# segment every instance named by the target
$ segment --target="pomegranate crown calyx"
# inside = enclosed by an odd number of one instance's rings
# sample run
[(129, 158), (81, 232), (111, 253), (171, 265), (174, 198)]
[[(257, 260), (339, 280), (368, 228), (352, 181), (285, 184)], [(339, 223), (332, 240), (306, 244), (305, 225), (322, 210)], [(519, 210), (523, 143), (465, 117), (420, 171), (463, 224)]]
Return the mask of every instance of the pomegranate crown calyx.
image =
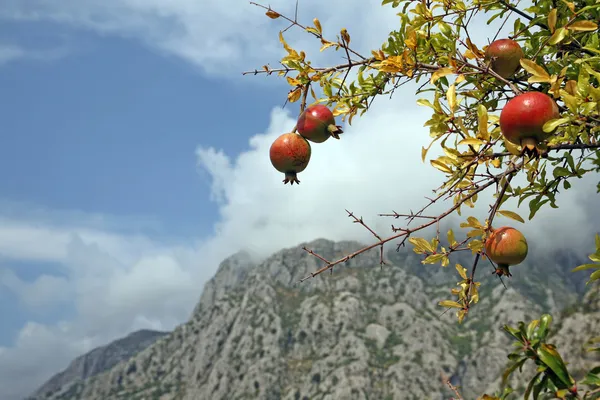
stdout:
[(333, 137), (336, 139), (340, 139), (339, 136), (339, 135), (343, 133), (342, 127), (334, 124), (330, 124), (327, 128), (328, 131), (331, 135)]

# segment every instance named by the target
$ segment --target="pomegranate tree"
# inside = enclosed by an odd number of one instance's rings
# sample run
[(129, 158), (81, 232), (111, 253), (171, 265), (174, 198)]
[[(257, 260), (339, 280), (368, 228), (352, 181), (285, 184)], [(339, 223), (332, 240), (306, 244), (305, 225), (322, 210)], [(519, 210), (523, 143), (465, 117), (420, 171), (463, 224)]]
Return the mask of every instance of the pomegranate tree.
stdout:
[(520, 45), (516, 41), (509, 39), (500, 39), (491, 43), (486, 50), (485, 54), (485, 58), (490, 64), (491, 69), (500, 76), (506, 79), (510, 77), (516, 73), (520, 67), (520, 59), (524, 57), (523, 51)]
[(496, 274), (500, 276), (505, 275), (510, 277), (509, 266), (519, 264), (524, 261), (528, 253), (528, 244), (523, 234), (516, 229), (507, 226), (496, 229), (492, 229), (490, 236), (486, 239), (485, 246), (485, 253), (491, 260), (497, 264)]
[(317, 104), (306, 108), (299, 117), (296, 126), (298, 133), (308, 140), (317, 143), (321, 143), (332, 137), (339, 139), (339, 134), (343, 133), (341, 126), (337, 126), (332, 112), (324, 105)]
[(500, 128), (503, 135), (510, 143), (523, 146), (523, 151), (538, 152), (538, 144), (548, 138), (551, 134), (543, 131), (543, 127), (545, 123), (560, 116), (558, 107), (555, 101), (550, 97), (544, 93), (535, 91), (521, 94), (508, 101), (502, 110), (500, 116)]
[(297, 173), (302, 172), (307, 166), (310, 160), (311, 154), (311, 147), (307, 140), (301, 136), (295, 133), (285, 133), (277, 138), (272, 144), (270, 148), (270, 160), (275, 169), (285, 174), (284, 184), (290, 183), (292, 185), (295, 183), (299, 184), (300, 182), (297, 178)]

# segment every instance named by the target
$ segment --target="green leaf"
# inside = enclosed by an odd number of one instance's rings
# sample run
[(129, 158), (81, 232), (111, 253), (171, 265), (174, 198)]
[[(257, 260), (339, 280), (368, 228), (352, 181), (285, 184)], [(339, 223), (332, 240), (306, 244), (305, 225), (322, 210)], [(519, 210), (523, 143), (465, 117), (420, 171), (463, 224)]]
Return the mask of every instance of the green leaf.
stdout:
[(503, 330), (516, 339), (520, 342), (522, 343), (523, 338), (522, 337), (518, 329), (513, 328), (507, 325), (503, 325)]
[(530, 381), (528, 385), (524, 394), (524, 399), (529, 399), (530, 394), (537, 380), (542, 373), (540, 372), (538, 372)]
[(549, 133), (555, 130), (558, 126), (562, 124), (570, 121), (570, 118), (564, 117), (565, 118), (554, 119), (546, 122), (543, 126), (543, 131), (547, 133)]
[(518, 368), (522, 367), (525, 362), (527, 361), (527, 357), (523, 357), (518, 361), (511, 365), (503, 372), (502, 377), (502, 383), (505, 384), (511, 374)]
[(592, 373), (592, 371), (588, 372), (583, 380), (578, 383), (586, 385), (600, 386), (600, 375), (596, 373)]
[(561, 167), (556, 167), (555, 169), (554, 167), (553, 174), (554, 178), (563, 177), (567, 177), (572, 175), (570, 171), (568, 169)]
[(538, 328), (535, 333), (535, 337), (540, 340), (544, 340), (546, 337), (548, 333), (548, 329), (552, 322), (552, 316), (548, 314), (543, 314), (540, 319), (539, 327)]
[(568, 388), (572, 386), (573, 382), (560, 355), (553, 346), (543, 342), (537, 350), (537, 354), (540, 360), (549, 367), (563, 384)]
[(546, 386), (548, 381), (548, 374), (543, 374), (542, 378), (538, 384), (534, 386), (533, 394), (533, 398), (534, 400), (538, 399), (541, 392)]

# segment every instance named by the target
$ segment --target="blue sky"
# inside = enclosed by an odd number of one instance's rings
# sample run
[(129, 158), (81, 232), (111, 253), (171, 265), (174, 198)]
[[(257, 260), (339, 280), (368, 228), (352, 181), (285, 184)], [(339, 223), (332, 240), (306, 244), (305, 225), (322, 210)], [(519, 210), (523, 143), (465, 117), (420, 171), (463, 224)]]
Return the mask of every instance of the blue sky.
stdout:
[[(216, 221), (218, 206), (209, 200), (210, 184), (207, 176), (198, 172), (194, 150), (199, 143), (235, 154), (245, 149), (250, 135), (268, 124), (271, 109), (276, 101), (276, 92), (270, 88), (261, 88), (261, 101), (256, 101), (252, 84), (233, 83), (223, 79), (207, 79), (181, 60), (159, 56), (129, 40), (118, 38), (99, 38), (93, 34), (84, 34), (77, 41), (86, 44), (86, 49), (55, 60), (43, 61), (17, 60), (2, 67), (0, 77), (3, 139), (0, 154), (0, 196), (3, 201), (22, 205), (14, 208), (29, 209), (27, 205), (47, 208), (56, 211), (64, 210), (95, 214), (107, 214), (117, 217), (138, 217), (149, 222), (129, 229), (141, 229), (148, 235), (167, 240), (178, 240), (207, 235)], [(15, 296), (2, 291), (2, 328), (0, 332), (0, 345), (10, 345), (25, 321), (33, 316), (17, 304)], [(9, 266), (20, 278), (31, 281), (42, 272), (60, 273), (60, 267), (46, 263), (13, 263)], [(10, 40), (26, 42), (32, 36), (44, 36), (44, 27), (30, 26), (37, 35), (28, 30), (27, 34), (15, 24), (13, 32), (4, 33)], [(62, 317), (67, 310), (51, 310), (49, 315), (35, 316), (45, 322)], [(6, 217), (20, 213), (7, 207)]]
[(251, 86), (220, 79), (207, 79), (180, 60), (158, 56), (131, 41), (117, 38), (97, 38), (88, 34), (78, 40), (87, 44), (86, 50), (51, 62), (16, 61), (3, 67), (0, 77), (4, 138), (0, 158), (1, 195), (3, 199), (18, 202), (31, 202), (55, 209), (80, 210), (87, 213), (148, 216), (158, 221), (172, 236), (206, 235), (215, 219), (216, 206), (208, 201), (209, 183), (196, 170), (195, 148), (199, 143), (224, 149), (228, 153), (238, 153), (247, 147), (248, 136), (268, 124), (270, 111), (276, 100), (276, 92), (263, 88), (258, 102)]
[[(241, 75), (241, 71), (276, 63), (283, 53), (276, 34), (287, 25), (266, 18), (263, 11), (240, 0), (234, 8), (222, 1), (150, 0), (143, 2), (132, 0), (0, 0), (0, 301), (0, 399), (20, 399), (85, 351), (141, 328), (168, 330), (187, 320), (204, 286), (223, 258), (244, 247), (260, 256), (319, 237), (371, 241), (370, 234), (349, 223), (344, 208), (356, 212), (383, 234), (389, 233), (390, 221), (374, 217), (377, 213), (418, 208), (443, 178), (420, 159), (420, 148), (430, 142), (424, 125), (429, 111), (415, 105), (414, 84), (390, 100), (378, 101), (368, 114), (346, 127), (342, 140), (315, 145), (309, 167), (300, 174), (301, 186), (282, 185), (283, 176), (272, 168), (267, 152), (275, 137), (293, 129), (297, 105), (281, 110), (288, 87), (283, 79)], [(378, 5), (355, 13), (364, 0), (333, 0), (325, 6), (320, 0), (303, 0), (299, 16), (306, 22), (318, 16), (331, 40), (342, 27), (349, 30), (354, 48), (365, 53), (381, 44), (398, 22), (393, 12)], [(561, 198), (570, 215), (545, 209), (537, 222), (522, 229), (531, 236), (559, 227), (566, 234), (562, 244), (587, 248), (597, 224), (586, 212), (594, 206), (595, 181), (583, 179)], [(344, 55), (330, 51), (319, 53), (320, 42), (292, 29), (285, 34), (292, 45), (307, 50), (317, 66), (341, 63)], [(291, 16), (295, 5), (287, 0), (272, 0), (272, 7)], [(480, 196), (481, 208), (473, 213), (486, 212), (491, 196)], [(544, 238), (536, 246), (556, 246)]]

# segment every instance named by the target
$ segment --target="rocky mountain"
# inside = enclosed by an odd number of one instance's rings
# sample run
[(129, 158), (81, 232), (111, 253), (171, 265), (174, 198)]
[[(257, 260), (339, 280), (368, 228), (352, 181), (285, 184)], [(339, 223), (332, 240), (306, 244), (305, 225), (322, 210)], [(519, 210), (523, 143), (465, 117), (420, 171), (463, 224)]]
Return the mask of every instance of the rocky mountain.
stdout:
[(154, 342), (169, 333), (149, 330), (139, 330), (128, 335), (124, 338), (115, 341), (107, 345), (96, 348), (72, 361), (68, 367), (63, 371), (55, 375), (37, 390), (31, 398), (49, 398), (51, 394), (57, 392), (60, 388), (69, 386), (75, 382), (82, 381), (108, 370), (122, 361), (127, 360), (154, 343)]
[[(563, 270), (550, 268), (543, 259), (538, 264), (515, 268), (506, 288), (490, 275), (482, 279), (481, 300), (464, 324), (458, 325), (453, 314), (436, 306), (439, 300), (451, 298), (450, 291), (459, 279), (453, 267), (422, 266), (417, 256), (410, 252), (388, 254), (391, 264), (380, 267), (378, 250), (368, 252), (327, 273), (299, 284), (298, 280), (319, 268), (323, 262), (305, 252), (301, 245), (277, 253), (257, 264), (246, 254), (240, 253), (224, 261), (213, 279), (207, 283), (190, 320), (127, 360), (121, 361), (108, 370), (84, 380), (64, 381), (50, 393), (39, 391), (31, 399), (65, 400), (72, 399), (98, 400), (123, 399), (239, 400), (244, 399), (326, 400), (349, 399), (448, 399), (452, 394), (442, 380), (443, 375), (459, 387), (465, 399), (474, 399), (485, 392), (492, 393), (499, 385), (498, 377), (507, 363), (507, 351), (510, 340), (500, 329), (503, 324), (536, 318), (544, 311), (556, 312), (571, 305), (556, 327), (555, 342), (569, 346), (567, 361), (574, 360), (573, 366), (578, 372), (596, 359), (581, 357), (581, 343), (595, 332), (600, 332), (600, 309), (592, 292), (586, 294), (580, 306), (571, 306), (574, 300), (580, 299), (578, 278), (563, 278)], [(352, 242), (333, 242), (321, 239), (306, 245), (327, 259), (336, 259), (359, 248), (360, 244)]]

